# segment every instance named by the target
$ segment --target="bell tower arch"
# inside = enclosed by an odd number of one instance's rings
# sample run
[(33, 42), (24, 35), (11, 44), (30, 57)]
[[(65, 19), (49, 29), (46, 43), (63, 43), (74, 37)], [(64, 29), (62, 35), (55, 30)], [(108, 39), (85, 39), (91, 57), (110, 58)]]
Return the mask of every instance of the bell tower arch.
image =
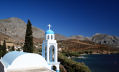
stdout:
[(49, 25), (49, 30), (46, 31), (45, 36), (46, 36), (44, 42), (43, 40), (42, 49), (42, 56), (44, 57), (51, 68), (52, 70), (54, 65), (56, 68), (56, 72), (60, 72), (59, 66), (60, 62), (58, 62), (58, 50), (57, 41), (55, 40), (55, 36), (54, 32), (50, 29), (51, 25), (49, 23), (48, 27)]

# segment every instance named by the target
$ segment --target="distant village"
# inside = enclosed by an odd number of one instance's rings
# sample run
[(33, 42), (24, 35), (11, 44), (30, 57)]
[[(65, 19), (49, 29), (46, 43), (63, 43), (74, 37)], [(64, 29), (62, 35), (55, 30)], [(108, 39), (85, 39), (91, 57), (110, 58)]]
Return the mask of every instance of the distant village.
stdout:
[[(23, 48), (22, 50), (24, 43), (24, 41), (23, 40), (19, 41), (16, 41), (8, 37), (6, 38), (4, 38), (4, 39), (0, 41), (0, 45), (3, 45), (5, 39), (6, 43), (6, 47), (8, 52), (10, 49), (10, 48), (14, 47), (14, 50), (17, 51), (23, 51)], [(41, 49), (42, 47), (42, 43), (35, 42), (34, 46), (35, 46), (36, 49)]]

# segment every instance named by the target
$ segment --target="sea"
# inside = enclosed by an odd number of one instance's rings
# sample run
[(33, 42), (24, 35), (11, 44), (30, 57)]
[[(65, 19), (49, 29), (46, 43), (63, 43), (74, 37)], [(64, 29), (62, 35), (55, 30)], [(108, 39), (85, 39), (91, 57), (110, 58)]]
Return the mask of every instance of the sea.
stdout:
[(85, 63), (91, 70), (91, 72), (119, 72), (119, 54), (104, 54), (106, 55), (102, 54), (103, 55), (99, 54), (94, 54), (90, 55), (84, 55), (80, 57), (72, 58), (74, 61), (81, 62)]

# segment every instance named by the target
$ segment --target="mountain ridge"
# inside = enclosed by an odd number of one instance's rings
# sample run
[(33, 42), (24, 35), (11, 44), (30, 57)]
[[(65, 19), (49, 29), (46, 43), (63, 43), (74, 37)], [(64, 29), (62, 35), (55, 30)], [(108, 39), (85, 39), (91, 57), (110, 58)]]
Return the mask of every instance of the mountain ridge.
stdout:
[[(1, 19), (0, 22), (0, 32), (9, 36), (17, 40), (22, 40), (20, 39), (24, 40), (26, 29), (26, 23), (22, 20), (16, 17), (10, 17), (12, 18), (5, 19)], [(33, 37), (38, 38), (42, 38), (44, 35), (45, 34), (44, 31), (36, 27), (32, 26), (33, 33)]]
[[(25, 37), (26, 28), (26, 24), (23, 20), (16, 17), (11, 17), (7, 19), (0, 19), (0, 33), (6, 35), (12, 39), (16, 39), (14, 40), (19, 41), (21, 40), (24, 41)], [(83, 41), (89, 41), (94, 42), (100, 44), (104, 44), (113, 46), (119, 48), (119, 37), (117, 36), (108, 35), (106, 34), (97, 33), (95, 34), (91, 37), (85, 37), (81, 35), (74, 35), (70, 37), (67, 37), (63, 35), (59, 34), (55, 34), (55, 38), (58, 40), (62, 40), (75, 39)], [(43, 40), (45, 37), (44, 38), (45, 34), (45, 31), (41, 29), (34, 26), (32, 26), (34, 40), (38, 42), (39, 40)]]

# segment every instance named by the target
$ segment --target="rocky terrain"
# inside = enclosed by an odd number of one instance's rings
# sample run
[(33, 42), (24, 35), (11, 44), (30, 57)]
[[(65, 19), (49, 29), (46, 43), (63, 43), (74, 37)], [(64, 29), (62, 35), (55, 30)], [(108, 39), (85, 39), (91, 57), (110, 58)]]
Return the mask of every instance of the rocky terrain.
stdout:
[[(18, 41), (22, 40), (23, 41), (25, 37), (26, 27), (26, 23), (22, 20), (18, 18), (14, 17), (10, 17), (12, 18), (4, 19), (0, 20), (0, 35), (3, 35), (1, 37), (2, 41), (7, 35), (9, 39), (10, 38), (15, 40)], [(45, 32), (41, 29), (33, 26), (33, 28), (32, 26), (34, 40), (37, 42), (40, 40), (38, 39), (43, 40), (44, 38), (44, 36)], [(64, 40), (68, 38), (64, 36), (59, 34), (56, 34), (56, 39), (59, 40)]]
[[(24, 42), (26, 27), (26, 23), (22, 20), (18, 18), (14, 17), (10, 17), (12, 18), (4, 19), (0, 20), (0, 40), (5, 40), (3, 39), (7, 40), (5, 39), (12, 41), (20, 41)], [(91, 37), (86, 37), (79, 35), (77, 35), (69, 37), (64, 36), (60, 34), (55, 34), (55, 38), (58, 40), (65, 40), (63, 41), (67, 40), (65, 41), (72, 39), (74, 39), (87, 42), (92, 42), (100, 44), (104, 45), (102, 44), (107, 45), (113, 47), (119, 48), (119, 37), (105, 34), (99, 34), (99, 33), (94, 35)], [(38, 43), (38, 42), (42, 43), (42, 41), (44, 38), (44, 36), (45, 32), (41, 29), (33, 26), (32, 28), (33, 32), (34, 41)]]
[(109, 45), (110, 46), (119, 48), (119, 37), (110, 35), (97, 33), (98, 34), (93, 35), (91, 41), (95, 42), (95, 43)]
[(98, 54), (96, 53), (101, 54), (106, 54), (110, 53), (108, 54), (113, 53), (119, 53), (119, 49), (117, 48), (112, 48), (111, 46), (99, 44), (94, 42), (88, 41), (83, 41), (75, 39), (70, 39), (66, 40), (62, 40), (58, 41), (58, 47), (62, 49), (62, 51), (71, 52), (80, 52), (81, 54), (84, 53)]
[(55, 34), (55, 39), (58, 40), (65, 40), (69, 38), (60, 34)]
[[(14, 17), (6, 19), (4, 19), (0, 20), (0, 32), (8, 36), (10, 36), (10, 37), (15, 39), (16, 40), (24, 40), (25, 33), (26, 29), (26, 23), (22, 20), (18, 18)], [(34, 27), (32, 27), (33, 33), (33, 37), (38, 38), (42, 38), (44, 35), (44, 31), (38, 28)]]
[(14, 41), (14, 39), (13, 39), (9, 36), (2, 33), (0, 33), (0, 41), (7, 40)]
[(90, 41), (92, 39), (89, 37), (85, 37), (81, 35), (74, 35), (76, 36), (72, 36), (67, 39), (77, 39), (83, 41)]
[(115, 48), (119, 48), (119, 37), (118, 36), (114, 36), (106, 34), (97, 33), (95, 34), (91, 37), (85, 37), (80, 35), (68, 37), (67, 39), (76, 39), (82, 41), (89, 41), (99, 44), (103, 45), (107, 45)]

